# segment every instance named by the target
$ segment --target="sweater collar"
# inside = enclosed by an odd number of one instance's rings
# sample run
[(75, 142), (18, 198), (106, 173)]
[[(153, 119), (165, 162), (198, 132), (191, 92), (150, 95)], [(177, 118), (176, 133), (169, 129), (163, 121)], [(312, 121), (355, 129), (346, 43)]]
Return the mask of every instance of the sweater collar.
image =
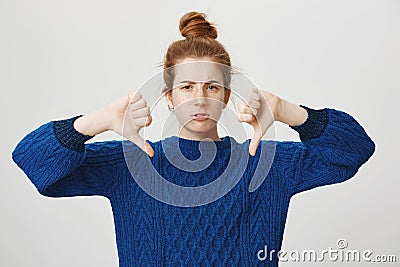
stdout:
[(168, 137), (163, 140), (163, 144), (167, 145), (168, 146), (173, 146), (177, 147), (178, 146), (178, 144), (181, 149), (190, 150), (199, 150), (199, 148), (200, 142), (202, 147), (207, 148), (211, 148), (215, 146), (216, 146), (217, 150), (225, 149), (230, 147), (232, 142), (232, 145), (236, 145), (237, 143), (235, 139), (233, 137), (229, 136), (225, 136), (216, 141), (207, 139), (202, 141), (200, 140), (193, 140), (184, 138), (177, 136), (171, 136), (169, 137)]

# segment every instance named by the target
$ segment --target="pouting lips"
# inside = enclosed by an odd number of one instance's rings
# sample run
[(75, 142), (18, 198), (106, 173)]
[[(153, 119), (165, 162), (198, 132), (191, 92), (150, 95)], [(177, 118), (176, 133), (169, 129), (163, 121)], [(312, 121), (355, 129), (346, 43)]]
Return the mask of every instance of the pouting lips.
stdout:
[(197, 120), (205, 120), (209, 118), (209, 114), (205, 113), (195, 113), (197, 114), (191, 115), (192, 119)]

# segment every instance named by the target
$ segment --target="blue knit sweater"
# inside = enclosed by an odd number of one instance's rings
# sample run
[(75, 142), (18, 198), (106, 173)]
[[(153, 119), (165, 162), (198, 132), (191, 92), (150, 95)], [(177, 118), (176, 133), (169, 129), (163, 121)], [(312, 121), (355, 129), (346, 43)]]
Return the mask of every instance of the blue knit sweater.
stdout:
[[(249, 139), (239, 144), (233, 137), (227, 136), (218, 141), (207, 141), (216, 146), (216, 156), (213, 162), (207, 167), (195, 172), (181, 169), (169, 163), (163, 148), (173, 147), (172, 151), (177, 151), (176, 140), (187, 159), (194, 160), (200, 157), (199, 141), (172, 136), (156, 142), (148, 141), (154, 148), (155, 156), (150, 158), (134, 144), (126, 140), (85, 143), (91, 136), (83, 135), (74, 129), (73, 121), (81, 115), (67, 119), (47, 122), (25, 136), (17, 145), (12, 153), (13, 160), (20, 167), (42, 195), (50, 197), (62, 197), (98, 195), (106, 197), (110, 202), (113, 212), (120, 267), (132, 266), (278, 266), (277, 252), (270, 258), (258, 252), (267, 246), (268, 251), (280, 251), (290, 198), (295, 194), (317, 187), (342, 182), (354, 176), (358, 170), (374, 153), (375, 145), (363, 128), (354, 118), (345, 112), (330, 108), (314, 109), (301, 105), (308, 111), (308, 118), (302, 125), (290, 127), (299, 133), (301, 142), (262, 140), (254, 157), (248, 155)], [(151, 196), (142, 189), (133, 177), (132, 170), (151, 169), (140, 164), (147, 158), (160, 175), (170, 182), (180, 186), (193, 187), (205, 185), (213, 181), (224, 171), (234, 151), (236, 169), (244, 173), (230, 191), (211, 203), (189, 207), (167, 204)], [(268, 163), (265, 157), (260, 157), (261, 146), (275, 145), (273, 163)], [(270, 166), (264, 177), (253, 177), (257, 166)], [(124, 149), (124, 144), (129, 144), (136, 156), (127, 161)], [(262, 182), (255, 191), (249, 192), (250, 181), (256, 178)], [(139, 171), (134, 175), (156, 175), (151, 172)]]

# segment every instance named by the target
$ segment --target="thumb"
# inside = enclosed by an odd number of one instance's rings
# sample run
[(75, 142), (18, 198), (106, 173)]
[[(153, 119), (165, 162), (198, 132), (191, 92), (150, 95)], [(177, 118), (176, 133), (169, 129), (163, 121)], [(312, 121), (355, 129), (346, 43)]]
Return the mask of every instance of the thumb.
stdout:
[(155, 156), (154, 155), (154, 150), (150, 144), (139, 135), (136, 135), (130, 138), (130, 140), (138, 146), (142, 150), (151, 157)]
[(252, 138), (250, 142), (249, 148), (249, 152), (251, 156), (254, 156), (256, 153), (257, 148), (261, 140), (262, 136), (261, 131), (256, 129), (255, 130), (255, 131)]

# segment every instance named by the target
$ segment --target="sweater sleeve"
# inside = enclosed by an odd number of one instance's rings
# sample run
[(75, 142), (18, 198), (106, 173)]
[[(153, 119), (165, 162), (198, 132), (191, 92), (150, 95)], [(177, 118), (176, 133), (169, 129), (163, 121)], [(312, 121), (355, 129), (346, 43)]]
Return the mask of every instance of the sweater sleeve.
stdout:
[(52, 197), (84, 196), (95, 195), (107, 196), (113, 184), (116, 163), (120, 151), (118, 141), (97, 142), (93, 143), (85, 144), (85, 142), (93, 137), (81, 134), (73, 126), (73, 122), (82, 115), (79, 115), (68, 119), (52, 121), (42, 125), (25, 136), (17, 145), (12, 153), (12, 159), (23, 171), (35, 186), (39, 193), (45, 196)]
[(350, 115), (346, 112), (330, 108), (314, 109), (303, 105), (299, 105), (307, 110), (308, 116), (306, 120), (303, 124), (296, 126), (288, 126), (298, 132), (301, 142), (284, 142), (280, 143), (283, 156), (282, 161), (285, 167), (282, 167), (285, 171), (284, 175), (286, 176), (288, 189), (291, 194), (295, 194), (304, 191), (321, 186), (338, 183), (348, 180), (356, 174), (358, 170), (373, 154), (375, 150), (375, 144), (367, 134), (362, 126)]

